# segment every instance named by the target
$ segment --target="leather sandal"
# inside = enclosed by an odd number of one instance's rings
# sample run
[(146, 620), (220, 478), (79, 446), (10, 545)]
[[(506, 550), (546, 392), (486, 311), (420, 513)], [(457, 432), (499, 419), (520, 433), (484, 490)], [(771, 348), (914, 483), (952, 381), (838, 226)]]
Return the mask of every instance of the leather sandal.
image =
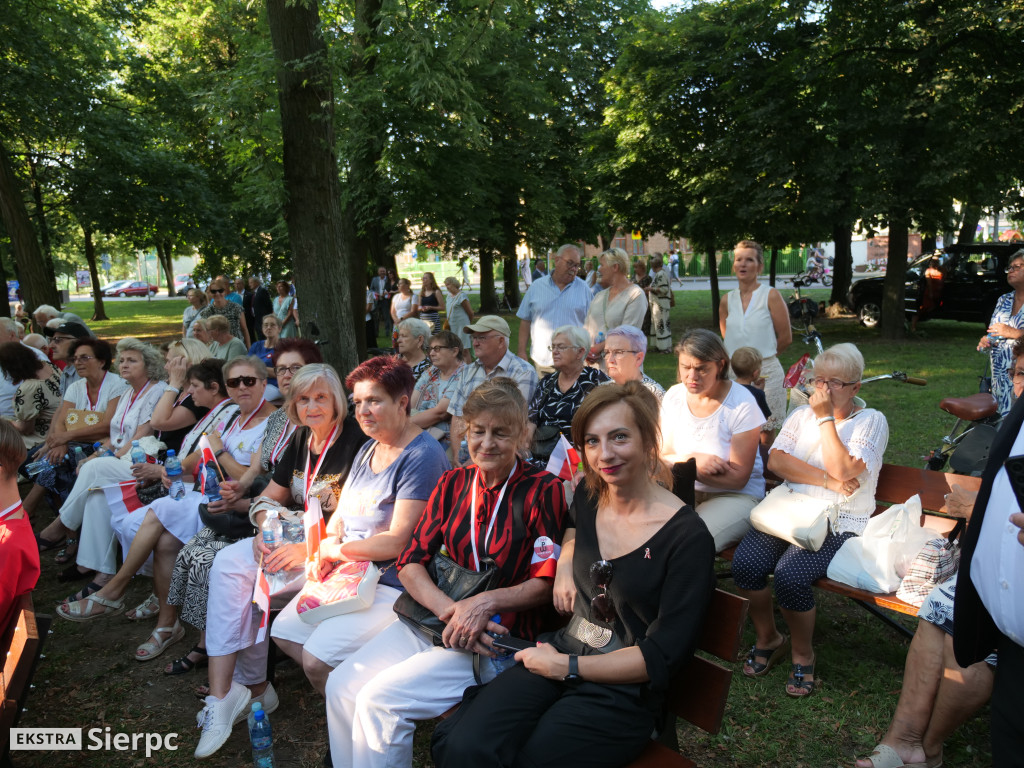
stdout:
[[(805, 675), (814, 675), (814, 665), (791, 664), (791, 676), (787, 679), (786, 690), (787, 695), (793, 698), (804, 698), (814, 693), (816, 686), (817, 680), (806, 680)], [(804, 692), (801, 693), (794, 693), (789, 690), (790, 686)]]
[[(744, 663), (743, 674), (748, 677), (760, 677), (768, 673), (789, 651), (791, 644), (789, 636), (783, 634), (783, 641), (775, 649), (767, 649), (752, 647)], [(764, 663), (756, 661), (757, 656), (768, 660)], [(750, 667), (753, 672), (748, 672), (746, 667)]]
[(147, 599), (127, 613), (126, 618), (130, 620), (137, 621), (146, 620), (155, 617), (159, 613), (160, 605), (159, 600), (155, 594), (151, 594)]
[[(184, 674), (190, 671), (194, 668), (200, 668), (208, 666), (208, 656), (205, 648), (196, 645), (182, 657), (171, 662), (168, 668), (164, 670), (164, 675), (175, 675)], [(189, 659), (189, 655), (195, 653), (202, 654), (203, 658), (197, 661), (193, 661)]]
[[(65, 619), (78, 622), (86, 622), (100, 617), (117, 615), (125, 611), (125, 602), (123, 597), (119, 600), (111, 600), (104, 598), (97, 594), (89, 594), (81, 600), (70, 602), (66, 602), (57, 607), (57, 613)], [(93, 608), (94, 604), (102, 606), (103, 610), (97, 611)]]
[(54, 556), (54, 562), (63, 565), (74, 562), (76, 558), (78, 549), (78, 538), (69, 538), (64, 541), (64, 547)]
[[(140, 662), (146, 662), (158, 657), (171, 645), (181, 640), (185, 635), (185, 629), (176, 621), (173, 627), (157, 627), (151, 634), (150, 638), (138, 647), (133, 657)], [(166, 633), (166, 639), (159, 639)]]
[(57, 577), (58, 582), (63, 583), (69, 583), (86, 579), (90, 579), (96, 575), (96, 570), (88, 569), (84, 572), (79, 570), (77, 563), (71, 562), (69, 566), (59, 573)]
[(48, 551), (67, 544), (67, 540), (63, 538), (53, 539), (54, 540), (47, 539), (38, 534), (37, 533), (36, 538), (39, 550), (40, 553)]

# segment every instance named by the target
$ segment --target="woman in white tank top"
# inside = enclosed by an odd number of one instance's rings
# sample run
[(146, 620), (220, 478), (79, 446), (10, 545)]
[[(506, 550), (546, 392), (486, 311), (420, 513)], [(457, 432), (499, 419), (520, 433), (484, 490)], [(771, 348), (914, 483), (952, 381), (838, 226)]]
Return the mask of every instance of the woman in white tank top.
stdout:
[(722, 298), (720, 306), (720, 328), (729, 357), (740, 347), (754, 347), (763, 357), (761, 374), (765, 379), (765, 395), (772, 414), (763, 429), (772, 434), (779, 428), (786, 415), (786, 395), (783, 386), (784, 371), (776, 355), (784, 350), (792, 343), (792, 331), (787, 307), (779, 291), (757, 281), (764, 267), (762, 246), (754, 241), (744, 240), (735, 245), (733, 269), (740, 286)]

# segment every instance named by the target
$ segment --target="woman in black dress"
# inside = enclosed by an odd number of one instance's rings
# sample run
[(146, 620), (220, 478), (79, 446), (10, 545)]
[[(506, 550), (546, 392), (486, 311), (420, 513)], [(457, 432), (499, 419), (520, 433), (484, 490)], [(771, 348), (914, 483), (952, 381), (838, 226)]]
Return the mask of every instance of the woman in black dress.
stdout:
[(431, 751), (438, 766), (621, 766), (638, 756), (659, 722), (670, 681), (692, 655), (715, 583), (713, 539), (696, 513), (658, 483), (658, 402), (640, 383), (599, 386), (585, 399), (573, 422), (573, 441), (582, 451), (586, 479), (574, 502), (575, 538), (567, 531), (559, 564), (559, 573), (571, 562), (575, 590), (558, 601), (573, 614), (568, 626), (516, 655), (517, 664), (484, 687), (470, 688), (459, 711), (436, 728)]
[(424, 272), (422, 279), (421, 291), (416, 297), (413, 309), (413, 316), (417, 316), (428, 324), (431, 328), (431, 334), (440, 333), (442, 329), (439, 314), (440, 308), (443, 302), (440, 291), (432, 272)]

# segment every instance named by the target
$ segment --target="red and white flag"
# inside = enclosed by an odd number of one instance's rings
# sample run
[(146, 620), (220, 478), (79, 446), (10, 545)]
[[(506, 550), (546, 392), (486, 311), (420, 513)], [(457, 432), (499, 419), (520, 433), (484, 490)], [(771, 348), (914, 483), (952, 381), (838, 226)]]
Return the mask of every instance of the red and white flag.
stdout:
[(574, 447), (560, 434), (559, 439), (550, 456), (546, 469), (550, 473), (564, 480), (571, 480), (575, 473), (580, 462), (580, 458)]
[(257, 645), (265, 639), (268, 625), (270, 609), (270, 589), (269, 584), (261, 564), (258, 570), (252, 599), (252, 603), (262, 612), (256, 640)]
[[(315, 496), (310, 496), (304, 513), (303, 522), (305, 534), (307, 553), (307, 564), (319, 563), (321, 540), (326, 537), (326, 527), (319, 498)], [(319, 567), (311, 569), (307, 568), (307, 574), (319, 574)]]
[(120, 514), (129, 514), (145, 506), (140, 500), (137, 494), (137, 484), (135, 480), (130, 480), (118, 484), (101, 487), (114, 517)]
[(216, 463), (215, 453), (207, 437), (206, 433), (203, 433), (198, 440), (198, 447), (202, 453), (201, 461), (204, 463), (211, 462)]

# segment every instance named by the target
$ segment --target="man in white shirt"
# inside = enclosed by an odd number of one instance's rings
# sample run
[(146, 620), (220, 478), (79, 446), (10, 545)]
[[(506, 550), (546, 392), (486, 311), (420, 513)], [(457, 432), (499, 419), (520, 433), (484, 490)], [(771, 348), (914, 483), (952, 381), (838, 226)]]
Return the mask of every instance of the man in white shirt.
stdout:
[(531, 400), (538, 384), (537, 374), (530, 365), (509, 351), (510, 328), (505, 320), (498, 316), (488, 315), (479, 318), (475, 323), (464, 327), (471, 335), (475, 359), (473, 363), (462, 366), (456, 374), (458, 380), (454, 385), (454, 392), (449, 402), (448, 412), (452, 417), (450, 432), (450, 443), (454, 455), (453, 466), (463, 466), (458, 460), (459, 447), (467, 431), (466, 423), (462, 416), (462, 408), (470, 393), (483, 382), (498, 377), (509, 377), (515, 381), (528, 405)]
[(530, 355), (540, 375), (553, 372), (553, 361), (550, 346), (554, 330), (565, 325), (582, 327), (593, 295), (584, 281), (576, 276), (581, 264), (580, 254), (576, 245), (568, 244), (560, 247), (555, 256), (551, 274), (534, 281), (527, 291), (517, 313), (520, 323), (518, 342), (518, 356), (527, 360), (527, 339), (530, 343)]

